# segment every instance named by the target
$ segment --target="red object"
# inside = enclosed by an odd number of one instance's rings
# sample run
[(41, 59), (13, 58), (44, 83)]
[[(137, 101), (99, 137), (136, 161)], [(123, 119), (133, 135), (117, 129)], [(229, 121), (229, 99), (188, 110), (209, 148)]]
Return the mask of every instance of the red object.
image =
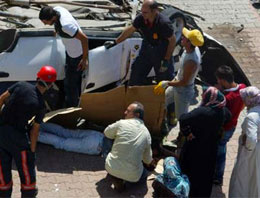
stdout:
[(240, 95), (239, 90), (244, 88), (247, 86), (244, 84), (239, 84), (236, 88), (232, 88), (228, 90), (224, 90), (224, 94), (226, 99), (226, 106), (229, 110), (231, 112), (232, 116), (231, 120), (227, 123), (223, 127), (225, 131), (232, 129), (234, 127), (236, 127), (238, 118), (240, 113), (242, 110), (244, 106), (244, 104)]
[(55, 69), (51, 66), (43, 66), (37, 74), (37, 77), (42, 80), (46, 82), (55, 82), (57, 77), (57, 73)]

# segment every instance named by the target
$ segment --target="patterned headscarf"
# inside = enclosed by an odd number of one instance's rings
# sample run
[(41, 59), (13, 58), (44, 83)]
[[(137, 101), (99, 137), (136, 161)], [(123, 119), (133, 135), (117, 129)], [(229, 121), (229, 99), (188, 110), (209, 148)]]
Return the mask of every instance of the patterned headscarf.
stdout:
[(160, 182), (170, 190), (171, 190), (174, 195), (179, 198), (187, 198), (189, 194), (190, 189), (190, 185), (189, 180), (187, 176), (181, 173), (181, 170), (178, 161), (173, 157), (166, 157), (163, 164), (164, 169), (163, 174), (158, 175), (156, 179), (156, 180)]
[(226, 105), (226, 101), (225, 96), (216, 88), (211, 86), (209, 87), (203, 87), (203, 91), (202, 98), (201, 106), (208, 106), (214, 108), (221, 108), (225, 106)]
[(242, 99), (246, 106), (252, 107), (255, 106), (260, 105), (260, 91), (257, 87), (251, 86), (240, 90), (240, 95)]

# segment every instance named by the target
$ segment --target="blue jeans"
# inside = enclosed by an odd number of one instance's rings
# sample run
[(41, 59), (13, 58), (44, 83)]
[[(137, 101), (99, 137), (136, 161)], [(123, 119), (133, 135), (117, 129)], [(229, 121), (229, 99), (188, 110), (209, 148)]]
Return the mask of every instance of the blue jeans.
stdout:
[(82, 71), (77, 70), (78, 65), (82, 57), (82, 56), (77, 57), (77, 58), (70, 58), (66, 52), (66, 59), (65, 74), (64, 85), (65, 97), (66, 107), (77, 107), (79, 104), (79, 100), (81, 93)]
[(226, 156), (226, 146), (228, 141), (229, 141), (233, 134), (235, 130), (235, 127), (229, 130), (225, 131), (224, 130), (224, 134), (220, 141), (219, 140), (217, 155), (216, 163), (215, 174), (214, 179), (219, 180), (217, 181), (223, 182), (223, 177), (225, 168)]
[(104, 136), (103, 133), (91, 130), (74, 130), (66, 129), (61, 126), (51, 123), (43, 123), (40, 127), (40, 132), (39, 136), (38, 141), (43, 143), (52, 145), (56, 148), (59, 149), (63, 149), (67, 151), (69, 151), (88, 154), (91, 155), (99, 155), (101, 152), (102, 148), (102, 144)]
[[(191, 100), (194, 95), (194, 84), (183, 87), (174, 87), (170, 86), (166, 89), (165, 94), (165, 100), (166, 107), (168, 111), (171, 109), (167, 108), (169, 105), (173, 106), (174, 109), (170, 110), (173, 112), (175, 111), (176, 118), (179, 120), (180, 116), (184, 113), (187, 113), (190, 103)], [(173, 102), (175, 105), (171, 105)]]

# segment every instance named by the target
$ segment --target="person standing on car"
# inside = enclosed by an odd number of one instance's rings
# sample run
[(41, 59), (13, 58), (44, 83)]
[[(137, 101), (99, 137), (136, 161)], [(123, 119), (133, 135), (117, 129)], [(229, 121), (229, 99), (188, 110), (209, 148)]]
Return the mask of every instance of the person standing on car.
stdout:
[[(40, 124), (42, 121), (45, 114), (45, 104), (43, 98), (43, 94), (51, 87), (57, 76), (56, 71), (52, 66), (43, 66), (37, 75), (37, 82), (35, 86), (26, 82), (18, 82), (12, 86), (0, 96), (0, 197), (11, 197), (13, 184), (11, 171), (12, 169), (12, 158), (15, 161), (21, 182), (21, 188), (22, 198), (28, 197), (33, 198), (37, 195), (35, 164), (35, 151), (39, 132)], [(33, 120), (31, 127), (28, 126), (28, 122)]]
[(41, 8), (39, 15), (40, 20), (46, 25), (54, 25), (56, 33), (61, 37), (66, 50), (66, 56), (65, 77), (64, 81), (65, 101), (67, 107), (75, 107), (79, 105), (79, 98), (81, 94), (81, 90), (82, 74), (84, 70), (88, 67), (88, 39), (86, 35), (82, 31), (79, 25), (68, 10), (62, 7), (58, 6), (53, 8), (49, 6)]
[(115, 43), (117, 44), (125, 40), (129, 37), (136, 31), (140, 31), (143, 37), (142, 45), (139, 54), (136, 58), (132, 66), (129, 82), (129, 85), (141, 85), (145, 84), (145, 79), (153, 67), (155, 72), (156, 76), (158, 82), (162, 80), (169, 80), (173, 79), (174, 75), (174, 70), (173, 63), (172, 54), (175, 48), (176, 40), (171, 22), (168, 18), (161, 14), (158, 10), (158, 5), (156, 1), (152, 0), (146, 0), (143, 4), (141, 10), (142, 13), (135, 18), (132, 25), (126, 28), (116, 40)]
[(168, 124), (173, 127), (177, 122), (177, 121), (183, 113), (187, 113), (190, 102), (194, 94), (194, 85), (195, 79), (199, 70), (201, 61), (201, 54), (198, 46), (202, 46), (204, 44), (204, 40), (203, 36), (200, 31), (196, 29), (192, 30), (188, 30), (187, 28), (183, 28), (182, 33), (183, 35), (181, 40), (181, 44), (185, 49), (181, 57), (180, 64), (181, 65), (175, 78), (171, 81), (161, 81), (154, 89), (154, 93), (158, 95), (165, 93), (167, 114), (168, 120)]

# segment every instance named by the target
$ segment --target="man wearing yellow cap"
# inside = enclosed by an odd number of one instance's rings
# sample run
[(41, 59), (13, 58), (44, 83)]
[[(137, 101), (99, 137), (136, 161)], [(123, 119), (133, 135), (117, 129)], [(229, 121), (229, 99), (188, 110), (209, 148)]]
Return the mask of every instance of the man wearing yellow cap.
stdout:
[(191, 31), (184, 27), (182, 31), (183, 34), (181, 44), (185, 49), (181, 57), (180, 61), (181, 65), (175, 78), (171, 81), (162, 81), (157, 85), (156, 85), (154, 89), (154, 93), (158, 95), (165, 92), (168, 123), (171, 128), (177, 123), (176, 117), (178, 119), (184, 113), (188, 113), (188, 108), (190, 104), (190, 101), (194, 94), (194, 82), (200, 67), (201, 59), (201, 55), (198, 46), (202, 46), (204, 43), (204, 39), (202, 34), (199, 30), (195, 29)]

